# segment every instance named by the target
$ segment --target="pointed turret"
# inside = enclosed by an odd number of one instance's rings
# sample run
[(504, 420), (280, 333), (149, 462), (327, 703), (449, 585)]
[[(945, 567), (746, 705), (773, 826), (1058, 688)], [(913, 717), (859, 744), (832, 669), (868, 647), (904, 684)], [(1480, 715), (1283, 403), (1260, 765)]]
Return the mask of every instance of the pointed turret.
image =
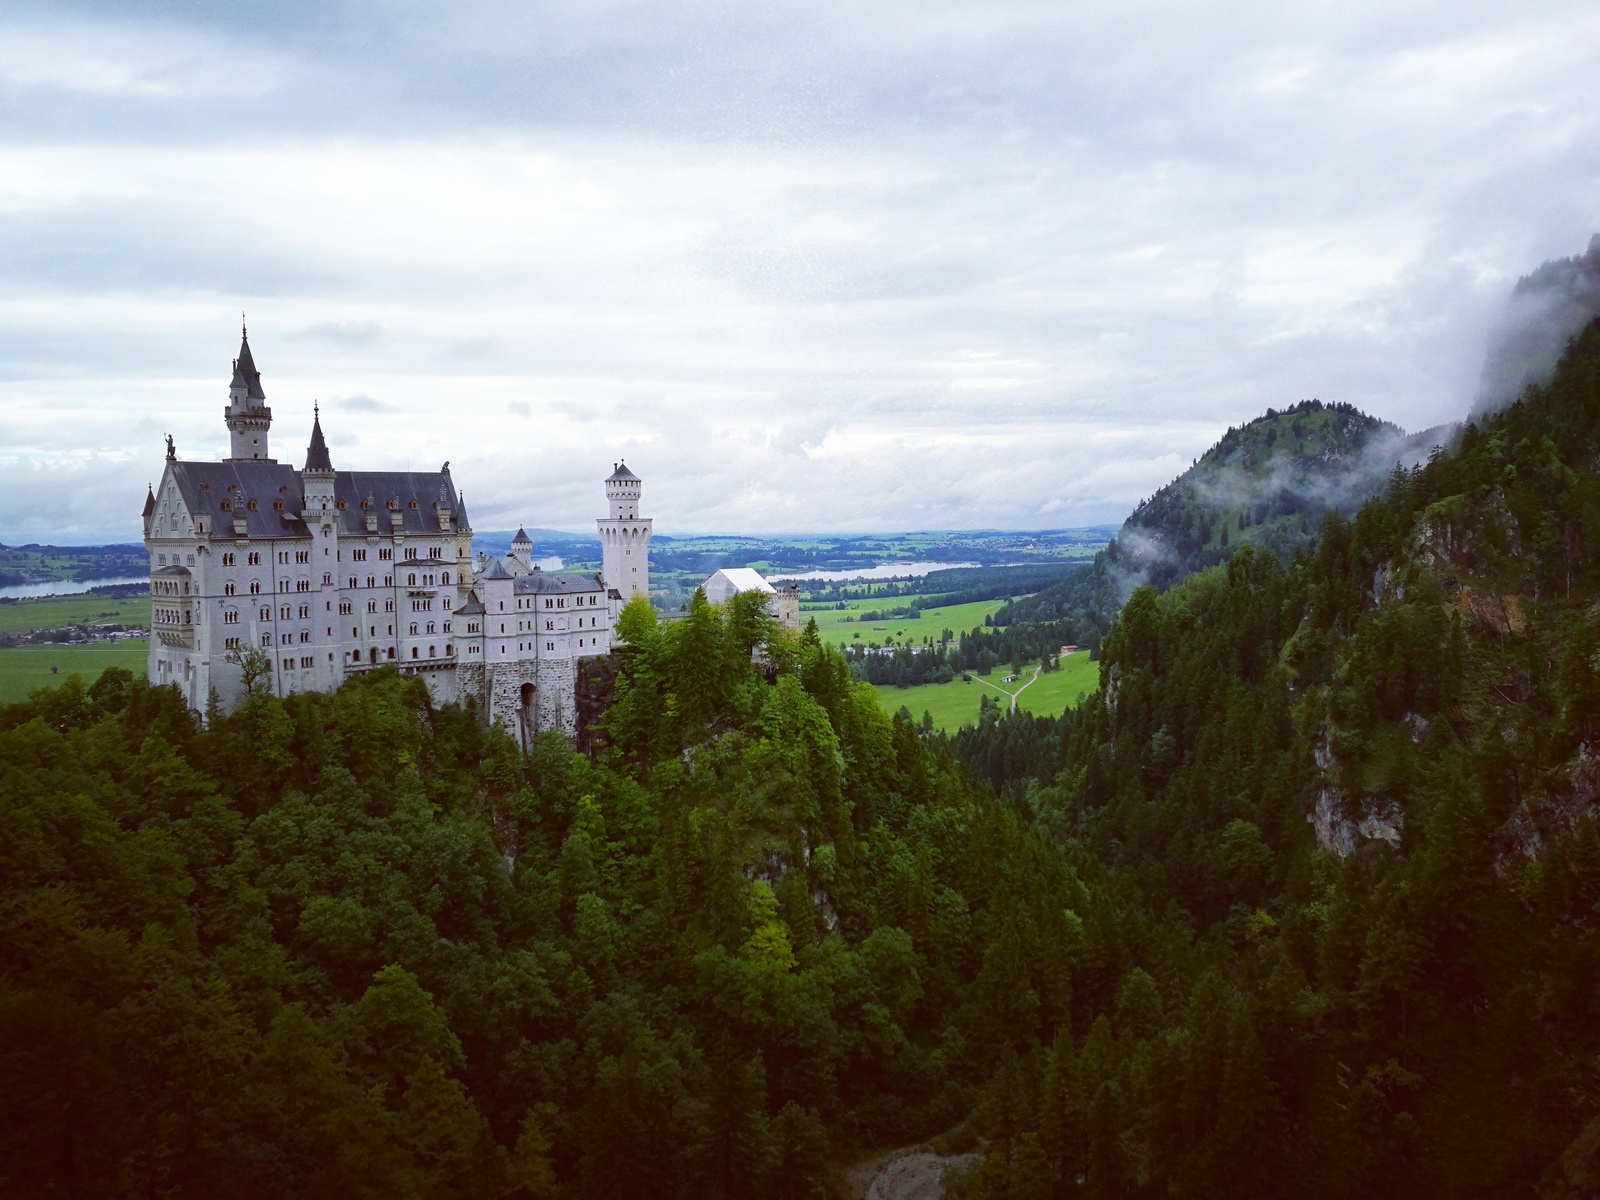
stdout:
[(314, 421), (304, 471), (313, 472), (332, 473), (333, 469), (329, 453), (320, 424), (320, 413), (318, 408), (314, 405)]
[(234, 374), (230, 390), (230, 400), (237, 390), (246, 401), (265, 402), (265, 397), (261, 382), (260, 372), (255, 367), (246, 329), (242, 325), (240, 353), (234, 361)]
[(519, 526), (518, 533), (512, 538), (509, 557), (521, 565), (524, 570), (531, 569), (531, 560), (532, 542), (523, 528)]
[(271, 409), (266, 406), (260, 374), (254, 363), (246, 329), (242, 328), (240, 353), (233, 363), (233, 375), (229, 390), (229, 402), (224, 414), (231, 437), (230, 461), (251, 460), (273, 461), (269, 456), (268, 437), (271, 421)]
[(153, 489), (147, 483), (147, 497), (143, 511), (143, 518), (147, 522), (155, 510), (156, 504), (153, 494)]
[(464, 499), (464, 494), (457, 493), (457, 528), (463, 532), (472, 532)]

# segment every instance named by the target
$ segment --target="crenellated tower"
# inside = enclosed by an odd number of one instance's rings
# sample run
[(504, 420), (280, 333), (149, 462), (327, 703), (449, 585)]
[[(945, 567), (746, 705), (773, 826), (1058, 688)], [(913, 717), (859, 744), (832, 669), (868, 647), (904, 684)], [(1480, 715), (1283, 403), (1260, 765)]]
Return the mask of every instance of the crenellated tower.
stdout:
[(649, 576), (648, 555), (653, 521), (638, 516), (643, 482), (620, 461), (605, 483), (610, 512), (609, 517), (597, 520), (597, 529), (602, 545), (602, 574), (607, 587), (617, 591), (624, 603), (636, 594), (649, 595)]
[(268, 437), (271, 421), (271, 409), (266, 405), (260, 374), (254, 364), (246, 329), (242, 327), (240, 352), (234, 363), (234, 372), (229, 391), (229, 403), (225, 410), (225, 422), (231, 434), (230, 461), (259, 460), (270, 462)]

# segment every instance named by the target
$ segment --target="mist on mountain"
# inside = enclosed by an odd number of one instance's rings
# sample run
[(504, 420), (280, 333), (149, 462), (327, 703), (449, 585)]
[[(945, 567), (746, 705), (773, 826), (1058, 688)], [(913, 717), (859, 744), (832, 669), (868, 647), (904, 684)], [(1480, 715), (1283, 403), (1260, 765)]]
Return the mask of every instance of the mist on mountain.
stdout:
[(1595, 234), (1583, 254), (1548, 261), (1519, 280), (1508, 299), (1506, 309), (1490, 338), (1477, 395), (1471, 408), (1474, 416), (1495, 411), (1518, 398), (1529, 386), (1547, 383), (1567, 345), (1589, 321), (1600, 315), (1600, 234)]

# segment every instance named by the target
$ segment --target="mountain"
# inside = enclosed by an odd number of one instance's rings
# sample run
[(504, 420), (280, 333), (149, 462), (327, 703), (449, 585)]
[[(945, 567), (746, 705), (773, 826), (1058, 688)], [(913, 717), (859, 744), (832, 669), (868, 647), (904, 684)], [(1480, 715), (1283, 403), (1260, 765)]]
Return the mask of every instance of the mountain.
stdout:
[[(1165, 591), (1137, 588), (1103, 642), (1099, 693), (1056, 720), (998, 713), (953, 738), (952, 748), (1097, 881), (1116, 949), (1108, 959), (1082, 958), (1072, 983), (1114, 1018), (1088, 1029), (1074, 1085), (1090, 1113), (1091, 1140), (1119, 1150), (1087, 1165), (1089, 1195), (1593, 1197), (1600, 1170), (1600, 660), (1600, 321), (1575, 339), (1550, 380), (1462, 431), (1449, 450), (1402, 474), (1349, 521), (1330, 514), (1310, 552), (1286, 565), (1253, 546)], [(1149, 975), (1163, 1016), (1129, 981)]]
[(1444, 431), (1430, 430), (1410, 438), (1397, 426), (1365, 414), (1351, 406), (1310, 400), (1231, 429), (1187, 471), (1139, 506), (1118, 531), (1116, 565), (1123, 574), (1162, 587), (1225, 559), (1241, 545), (1257, 545), (1284, 560), (1313, 540), (1323, 512), (1333, 511), (1348, 517), (1366, 500), (1380, 493), (1397, 463), (1411, 464), (1432, 447)]
[(1075, 621), (1082, 627), (1074, 633), (1079, 644), (1095, 645), (1132, 589), (1146, 582), (1164, 588), (1197, 571), (1225, 561), (1243, 545), (1254, 545), (1287, 562), (1294, 552), (1313, 542), (1325, 512), (1349, 517), (1367, 500), (1379, 494), (1397, 465), (1414, 465), (1449, 435), (1445, 426), (1408, 436), (1401, 428), (1344, 405), (1308, 400), (1231, 429), (1186, 472), (1137, 506), (1091, 569), (1001, 610), (996, 622)]

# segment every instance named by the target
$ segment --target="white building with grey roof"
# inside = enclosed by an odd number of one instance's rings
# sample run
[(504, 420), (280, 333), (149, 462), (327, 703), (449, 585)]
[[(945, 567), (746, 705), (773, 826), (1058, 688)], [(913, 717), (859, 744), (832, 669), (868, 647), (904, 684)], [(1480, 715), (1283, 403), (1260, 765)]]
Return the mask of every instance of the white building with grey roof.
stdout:
[[(575, 730), (577, 663), (610, 652), (615, 613), (633, 592), (647, 593), (649, 521), (636, 516), (641, 484), (629, 471), (619, 490), (617, 470), (606, 482), (612, 516), (600, 520), (602, 543), (630, 553), (603, 553), (604, 572), (582, 577), (541, 571), (531, 560), (531, 540), (520, 529), (509, 556), (473, 562), (471, 524), (446, 462), (437, 472), (362, 472), (335, 469), (316, 413), (304, 466), (300, 471), (269, 456), (271, 414), (246, 335), (242, 336), (225, 414), (231, 453), (222, 463), (179, 460), (171, 438), (159, 487), (150, 489), (144, 509), (145, 544), (151, 559), (152, 636), (147, 676), (152, 684), (178, 687), (192, 709), (204, 712), (213, 695), (226, 712), (243, 700), (245, 650), (260, 650), (272, 667), (260, 684), (277, 694), (332, 690), (354, 674), (389, 667), (424, 677), (436, 701), (474, 701), (484, 720), (504, 723), (525, 745), (541, 729)], [(625, 492), (626, 516), (618, 515), (618, 491)], [(610, 543), (603, 532), (621, 523)]]

